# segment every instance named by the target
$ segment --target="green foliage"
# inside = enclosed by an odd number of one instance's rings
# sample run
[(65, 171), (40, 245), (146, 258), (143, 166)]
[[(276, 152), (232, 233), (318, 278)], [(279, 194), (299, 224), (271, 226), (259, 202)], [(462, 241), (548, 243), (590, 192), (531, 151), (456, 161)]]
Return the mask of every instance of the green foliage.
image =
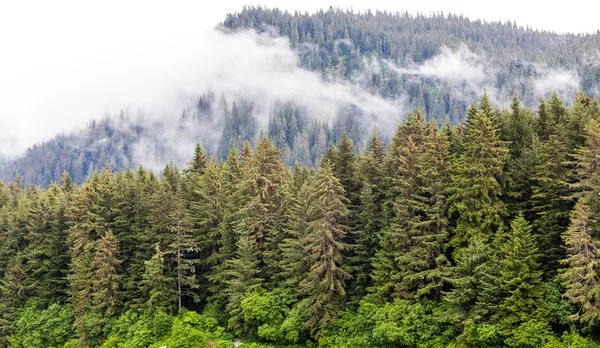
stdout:
[(10, 343), (10, 347), (29, 347), (33, 348), (58, 347), (66, 343), (71, 339), (75, 338), (75, 333), (73, 329), (73, 307), (68, 305), (61, 306), (57, 304), (53, 304), (44, 310), (37, 309), (35, 305), (30, 305), (20, 310), (17, 314), (13, 325), (14, 329), (12, 334), (9, 339)]
[[(418, 110), (406, 117), (387, 147), (375, 131), (362, 151), (354, 118), (345, 116), (330, 127), (316, 121), (308, 127), (319, 134), (306, 134), (300, 130), (305, 111), (290, 105), (269, 126), (284, 147), (280, 149), (265, 137), (253, 148), (248, 141), (240, 153), (233, 145), (225, 161), (209, 160), (199, 145), (188, 168), (181, 172), (169, 163), (159, 178), (143, 168), (113, 174), (109, 166), (78, 187), (68, 177), (46, 189), (23, 185), (20, 180), (0, 185), (0, 347), (195, 347), (200, 346), (231, 347), (236, 339), (251, 347), (597, 347), (600, 312), (599, 252), (600, 174), (600, 109), (595, 101), (579, 94), (573, 107), (566, 107), (556, 95), (540, 102), (537, 117), (515, 97), (509, 110), (494, 110), (485, 92), (478, 105), (473, 104), (463, 125), (439, 129)], [(321, 168), (284, 167), (293, 152), (287, 147), (291, 138), (315, 145), (324, 157)], [(244, 117), (241, 104), (236, 104), (236, 118)], [(300, 127), (287, 133), (283, 124)], [(344, 124), (354, 130), (344, 135)], [(314, 152), (306, 158), (315, 164)], [(326, 145), (337, 139), (339, 147)]]

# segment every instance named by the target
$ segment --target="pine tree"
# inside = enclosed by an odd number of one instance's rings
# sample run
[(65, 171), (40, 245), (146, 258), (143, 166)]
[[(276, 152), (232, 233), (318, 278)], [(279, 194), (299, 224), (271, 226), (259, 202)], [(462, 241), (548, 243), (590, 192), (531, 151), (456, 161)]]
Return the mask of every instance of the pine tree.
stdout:
[(253, 290), (263, 282), (259, 266), (261, 261), (258, 258), (258, 245), (256, 239), (247, 232), (245, 232), (239, 236), (235, 258), (226, 260), (210, 278), (212, 282), (224, 284), (223, 294), (226, 298), (227, 302), (225, 309), (229, 316), (228, 327), (238, 333), (243, 333), (247, 329), (244, 325), (241, 309), (241, 302), (247, 293)]
[(119, 302), (119, 290), (121, 278), (120, 271), (122, 260), (119, 259), (120, 253), (117, 240), (110, 230), (100, 239), (92, 264), (93, 269), (92, 284), (92, 301), (95, 310), (99, 311), (106, 317), (110, 317), (117, 313)]
[(450, 216), (455, 219), (454, 236), (451, 241), (451, 245), (455, 248), (455, 255), (458, 256), (463, 248), (465, 248), (472, 239), (477, 238), (485, 242), (490, 240), (501, 225), (504, 212), (504, 206), (501, 200), (502, 191), (499, 181), (503, 174), (503, 169), (507, 156), (508, 151), (496, 137), (496, 133), (490, 119), (481, 112), (477, 112), (467, 118), (466, 134), (464, 136), (464, 150), (458, 159), (452, 174), (448, 200)]
[(181, 190), (179, 173), (174, 168), (167, 166), (163, 172), (163, 178), (158, 189), (152, 197), (151, 218), (150, 222), (156, 236), (154, 243), (159, 242), (167, 257), (169, 270), (168, 275), (176, 286), (178, 310), (181, 310), (184, 297), (197, 301), (197, 294), (194, 290), (198, 287), (196, 276), (197, 253), (198, 249), (193, 239), (189, 226), (189, 216), (184, 195)]
[(540, 310), (543, 305), (544, 290), (542, 280), (542, 272), (537, 261), (537, 247), (532, 232), (532, 228), (521, 213), (511, 222), (511, 231), (508, 237), (502, 244), (502, 258), (500, 262), (500, 270), (499, 285), (502, 292), (503, 298), (498, 307), (498, 316), (504, 331), (509, 335), (521, 324), (541, 315)]
[(173, 288), (169, 286), (169, 281), (165, 274), (165, 265), (164, 254), (161, 252), (159, 244), (155, 244), (155, 252), (151, 259), (144, 262), (145, 266), (145, 272), (141, 284), (141, 291), (145, 300), (143, 307), (150, 312), (162, 311), (167, 312), (171, 312), (173, 295)]
[(221, 222), (223, 211), (221, 206), (222, 194), (222, 174), (220, 168), (213, 157), (201, 176), (196, 174), (191, 180), (190, 185), (193, 195), (190, 204), (190, 214), (192, 222), (192, 231), (195, 242), (199, 249), (200, 262), (199, 267), (199, 282), (201, 287), (200, 292), (200, 298), (207, 298), (206, 288), (209, 283), (204, 278), (205, 274), (209, 273), (212, 267), (219, 264), (220, 250), (222, 243), (219, 226)]
[(84, 317), (88, 308), (92, 303), (92, 280), (93, 268), (92, 264), (94, 257), (94, 243), (97, 233), (90, 211), (92, 209), (94, 192), (91, 186), (86, 184), (77, 192), (70, 210), (70, 216), (71, 224), (68, 237), (69, 249), (71, 260), (69, 267), (70, 272), (67, 278), (68, 279), (71, 292), (71, 301), (75, 308), (75, 323), (74, 325), (78, 332), (80, 345), (88, 340), (88, 329), (85, 324)]
[(28, 285), (28, 276), (24, 266), (18, 261), (8, 269), (6, 269), (0, 281), (0, 347), (8, 347), (8, 339), (12, 331), (12, 327), (15, 318), (14, 316), (19, 307), (24, 303), (31, 289)]
[(534, 167), (533, 183), (530, 209), (533, 214), (533, 225), (540, 252), (539, 260), (546, 278), (552, 278), (559, 266), (559, 260), (564, 257), (564, 251), (561, 245), (561, 235), (566, 229), (569, 223), (569, 214), (572, 208), (572, 202), (569, 197), (570, 191), (568, 180), (570, 171), (566, 165), (567, 154), (563, 145), (562, 138), (557, 135), (550, 135), (549, 139), (542, 144), (537, 143), (540, 147), (538, 164)]
[(186, 172), (188, 174), (202, 174), (207, 167), (208, 161), (207, 157), (203, 149), (200, 144), (196, 144), (192, 160), (188, 164), (188, 168)]
[(320, 171), (314, 183), (311, 199), (313, 203), (309, 211), (309, 218), (303, 242), (305, 251), (310, 257), (311, 267), (306, 279), (302, 284), (302, 292), (306, 294), (305, 306), (310, 319), (307, 323), (314, 337), (318, 337), (322, 330), (332, 326), (336, 320), (338, 311), (343, 308), (346, 291), (345, 282), (350, 276), (344, 269), (343, 253), (348, 249), (348, 245), (343, 242), (347, 228), (340, 223), (349, 213), (347, 206), (348, 202), (344, 195), (344, 190), (339, 181), (333, 174), (333, 169), (329, 166), (324, 166)]
[[(572, 156), (575, 161), (575, 166), (574, 175), (577, 181), (570, 186), (577, 191), (574, 194), (575, 197), (584, 196), (593, 216), (600, 214), (600, 122), (593, 119), (591, 119), (585, 129), (586, 135), (585, 145), (577, 149), (575, 154)], [(596, 231), (600, 226), (594, 226)], [(600, 235), (593, 235), (593, 237), (600, 237)]]
[(589, 226), (594, 222), (590, 215), (589, 207), (584, 199), (580, 197), (571, 215), (571, 223), (568, 229), (562, 236), (567, 249), (567, 258), (560, 260), (565, 269), (561, 269), (560, 274), (565, 289), (564, 296), (580, 308), (572, 317), (573, 320), (578, 320), (584, 323), (595, 322), (600, 314), (600, 290), (598, 270), (600, 264), (599, 243), (591, 237), (594, 232)]
[(447, 181), (447, 139), (443, 136), (438, 135), (435, 126), (421, 124), (422, 130), (417, 133), (421, 143), (416, 143), (410, 133), (406, 144), (398, 149), (399, 163), (395, 191), (399, 192), (395, 205), (395, 213), (391, 226), (385, 230), (382, 236), (382, 246), (374, 262), (375, 270), (373, 274), (376, 292), (385, 298), (393, 297), (397, 298), (414, 299), (425, 297), (440, 297), (443, 283), (442, 269), (446, 267), (447, 260), (444, 254), (447, 241), (447, 220), (445, 216), (446, 204), (444, 194)]

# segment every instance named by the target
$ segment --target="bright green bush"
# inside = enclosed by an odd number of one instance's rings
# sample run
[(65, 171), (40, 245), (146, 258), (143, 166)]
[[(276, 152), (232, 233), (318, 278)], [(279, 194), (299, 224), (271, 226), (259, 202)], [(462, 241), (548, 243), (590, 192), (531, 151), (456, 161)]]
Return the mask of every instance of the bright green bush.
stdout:
[(52, 304), (45, 310), (38, 309), (33, 305), (28, 306), (18, 312), (14, 325), (13, 333), (9, 340), (11, 347), (36, 348), (57, 347), (63, 345), (76, 336), (73, 327), (73, 318), (72, 307), (69, 305)]

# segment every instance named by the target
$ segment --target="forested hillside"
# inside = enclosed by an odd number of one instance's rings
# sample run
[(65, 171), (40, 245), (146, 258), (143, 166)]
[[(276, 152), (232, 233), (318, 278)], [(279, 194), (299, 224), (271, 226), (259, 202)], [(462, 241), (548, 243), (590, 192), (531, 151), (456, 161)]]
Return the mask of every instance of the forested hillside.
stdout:
[[(591, 97), (597, 96), (600, 88), (600, 34), (588, 35), (555, 34), (518, 27), (513, 23), (488, 23), (450, 14), (436, 14), (429, 16), (377, 12), (357, 13), (335, 9), (309, 14), (290, 13), (258, 7), (249, 7), (238, 13), (229, 15), (217, 29), (232, 35), (242, 30), (252, 29), (270, 36), (287, 38), (301, 68), (318, 74), (325, 84), (337, 86), (354, 86), (362, 91), (402, 106), (399, 110), (411, 110), (418, 107), (440, 126), (446, 119), (453, 125), (462, 121), (471, 102), (478, 99), (485, 88), (493, 104), (508, 104), (515, 93), (525, 106), (535, 108), (539, 97), (555, 91), (569, 104), (578, 89)], [(183, 112), (165, 116), (168, 121), (158, 124), (127, 112), (92, 122), (80, 132), (62, 135), (31, 148), (23, 156), (0, 165), (0, 177), (7, 181), (19, 175), (24, 182), (46, 187), (52, 182), (58, 182), (63, 171), (69, 172), (75, 183), (81, 184), (93, 171), (100, 171), (106, 161), (117, 171), (143, 164), (153, 168), (168, 161), (182, 165), (189, 160), (189, 155), (182, 156), (181, 147), (201, 142), (206, 152), (223, 161), (233, 143), (241, 148), (246, 139), (254, 145), (264, 134), (283, 150), (283, 161), (290, 166), (297, 162), (315, 168), (328, 145), (337, 143), (345, 131), (358, 147), (363, 149), (374, 124), (367, 122), (371, 116), (393, 121), (389, 115), (367, 115), (351, 101), (335, 106), (336, 110), (326, 115), (310, 112), (309, 107), (319, 101), (278, 100), (274, 95), (267, 105), (258, 105), (259, 101), (209, 90), (197, 90), (193, 102), (182, 107)], [(390, 140), (392, 133), (379, 124), (385, 143)], [(171, 129), (164, 134), (156, 131), (168, 125)]]
[(200, 145), (190, 151), (194, 157), (182, 170), (167, 164), (159, 177), (144, 168), (114, 172), (108, 165), (78, 187), (66, 173), (46, 190), (14, 180), (0, 186), (0, 347), (193, 347), (205, 344), (230, 348), (237, 337), (251, 347), (597, 347), (600, 318), (600, 225), (600, 107), (597, 101), (579, 93), (568, 108), (555, 93), (548, 100), (541, 98), (535, 111), (525, 108), (515, 96), (509, 109), (497, 110), (486, 95), (468, 109), (464, 123), (439, 127), (418, 109), (406, 116), (387, 147), (375, 131), (358, 155), (353, 141), (342, 133), (335, 146), (327, 148), (317, 168), (284, 165), (283, 152), (264, 136), (253, 149), (247, 141), (242, 148), (232, 146), (223, 162), (208, 157)]

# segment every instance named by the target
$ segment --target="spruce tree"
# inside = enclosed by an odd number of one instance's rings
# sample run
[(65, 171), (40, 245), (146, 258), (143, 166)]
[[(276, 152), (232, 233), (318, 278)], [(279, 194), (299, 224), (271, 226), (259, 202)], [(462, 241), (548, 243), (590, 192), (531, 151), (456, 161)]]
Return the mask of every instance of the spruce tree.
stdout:
[[(575, 189), (574, 197), (584, 196), (593, 216), (600, 214), (600, 122), (593, 119), (591, 119), (585, 129), (585, 137), (586, 135), (585, 145), (577, 149), (572, 156), (575, 161), (575, 167), (574, 174), (576, 182), (570, 187)], [(597, 230), (600, 226), (596, 225), (593, 230)], [(596, 238), (600, 238), (600, 235), (592, 235)]]
[(335, 323), (338, 312), (343, 308), (346, 291), (345, 281), (351, 276), (344, 270), (344, 253), (349, 247), (343, 242), (346, 235), (346, 227), (340, 223), (350, 213), (347, 207), (348, 201), (344, 195), (344, 191), (339, 180), (334, 176), (332, 167), (326, 165), (320, 171), (313, 185), (311, 196), (312, 204), (309, 211), (309, 219), (303, 241), (305, 253), (310, 256), (310, 270), (301, 286), (302, 291), (306, 296), (304, 306), (310, 318), (307, 325), (314, 337), (318, 337), (323, 329), (329, 328)]
[(173, 290), (169, 285), (169, 281), (165, 274), (165, 266), (164, 253), (161, 252), (159, 244), (155, 244), (155, 252), (151, 259), (144, 262), (145, 266), (145, 271), (141, 283), (141, 291), (144, 297), (145, 302), (142, 307), (151, 312), (162, 311), (167, 312), (171, 312), (173, 301)]
[(75, 310), (75, 327), (79, 336), (79, 341), (82, 345), (88, 338), (88, 329), (85, 324), (84, 317), (88, 308), (92, 303), (92, 280), (93, 268), (92, 263), (94, 258), (95, 248), (94, 242), (98, 234), (90, 213), (93, 205), (93, 200), (94, 192), (92, 186), (85, 184), (77, 193), (75, 197), (69, 213), (71, 222), (68, 235), (69, 251), (71, 262), (69, 266), (69, 271), (68, 279), (71, 292), (71, 302), (74, 306)]
[(274, 274), (267, 274), (267, 258), (269, 254), (277, 250), (281, 235), (271, 235), (274, 219), (279, 212), (284, 197), (281, 189), (284, 178), (284, 167), (281, 161), (281, 153), (267, 138), (263, 138), (258, 144), (252, 158), (244, 160), (241, 167), (241, 179), (237, 187), (237, 191), (242, 201), (240, 203), (241, 207), (238, 212), (239, 216), (236, 228), (240, 236), (248, 231), (249, 235), (256, 240), (259, 263), (259, 267), (261, 271), (261, 276), (268, 280)]
[(502, 192), (500, 183), (503, 173), (503, 168), (507, 158), (508, 149), (498, 140), (495, 130), (488, 116), (481, 112), (476, 112), (473, 116), (469, 115), (463, 142), (464, 148), (451, 175), (448, 203), (450, 216), (454, 219), (454, 235), (450, 243), (455, 249), (454, 253), (457, 257), (474, 237), (488, 243), (495, 233), (502, 224), (502, 218), (504, 214), (504, 205), (501, 200)]
[(258, 258), (258, 245), (256, 240), (249, 232), (245, 232), (239, 236), (235, 258), (227, 260), (217, 268), (219, 270), (210, 277), (211, 281), (225, 285), (222, 295), (226, 298), (226, 303), (225, 310), (229, 317), (228, 324), (228, 328), (239, 334), (243, 333), (248, 330), (244, 323), (241, 311), (241, 303), (247, 293), (253, 290), (263, 282), (259, 266), (261, 261)]
[(600, 254), (598, 241), (592, 238), (594, 231), (590, 228), (594, 222), (590, 214), (590, 210), (585, 199), (580, 197), (571, 215), (571, 224), (563, 235), (563, 240), (567, 249), (567, 257), (560, 262), (565, 267), (559, 272), (565, 289), (564, 295), (569, 301), (578, 306), (578, 311), (571, 318), (585, 323), (595, 322), (600, 314), (600, 289), (598, 271), (600, 263)]
[(572, 208), (572, 201), (569, 197), (571, 191), (568, 181), (570, 171), (566, 164), (567, 154), (561, 137), (557, 135), (551, 135), (546, 142), (534, 144), (539, 147), (539, 160), (534, 169), (531, 203), (534, 232), (539, 247), (540, 255), (539, 261), (544, 271), (545, 278), (550, 278), (554, 276), (559, 266), (559, 260), (564, 257), (564, 250), (561, 246), (561, 235), (566, 229), (569, 224), (569, 215)]
[(447, 220), (445, 216), (446, 202), (444, 195), (447, 182), (447, 139), (442, 135), (438, 135), (436, 128), (433, 124), (426, 125), (421, 122), (421, 130), (417, 133), (421, 143), (416, 143), (410, 133), (405, 144), (398, 149), (398, 171), (395, 190), (400, 193), (395, 202), (395, 213), (390, 227), (385, 230), (382, 236), (382, 247), (374, 261), (375, 270), (373, 274), (376, 292), (386, 298), (392, 297), (396, 298), (413, 299), (424, 297), (440, 298), (443, 281), (443, 270), (446, 266), (447, 260), (444, 254), (447, 247)]
[(196, 276), (197, 253), (198, 249), (192, 237), (189, 220), (189, 213), (186, 207), (186, 202), (180, 184), (180, 177), (175, 167), (167, 166), (163, 172), (163, 178), (159, 187), (152, 197), (151, 216), (150, 222), (155, 236), (154, 243), (159, 242), (167, 257), (169, 270), (168, 274), (176, 290), (178, 310), (181, 310), (184, 297), (197, 301), (198, 297), (195, 290), (198, 286)]
[(104, 317), (110, 317), (116, 314), (119, 306), (119, 290), (121, 279), (120, 271), (122, 260), (119, 259), (120, 253), (117, 240), (111, 231), (107, 231), (99, 241), (95, 255), (91, 265), (93, 269), (92, 282), (92, 302), (96, 311), (100, 311)]
[(544, 289), (542, 281), (542, 272), (537, 261), (537, 246), (532, 232), (532, 228), (521, 213), (511, 222), (511, 230), (507, 238), (502, 244), (502, 257), (500, 264), (499, 286), (503, 297), (499, 305), (497, 314), (505, 334), (509, 335), (521, 324), (535, 318), (547, 320), (547, 317), (539, 318), (544, 314), (539, 311), (543, 306)]
[(214, 158), (212, 158), (202, 174), (192, 177), (190, 185), (193, 194), (189, 209), (192, 222), (192, 231), (195, 242), (199, 249), (199, 281), (201, 288), (199, 291), (201, 299), (207, 297), (206, 289), (209, 284), (205, 278), (205, 274), (209, 273), (212, 267), (219, 264), (220, 250), (222, 243), (219, 226), (221, 222), (223, 211), (221, 205), (222, 195), (221, 191), (222, 187), (222, 174), (220, 169)]

